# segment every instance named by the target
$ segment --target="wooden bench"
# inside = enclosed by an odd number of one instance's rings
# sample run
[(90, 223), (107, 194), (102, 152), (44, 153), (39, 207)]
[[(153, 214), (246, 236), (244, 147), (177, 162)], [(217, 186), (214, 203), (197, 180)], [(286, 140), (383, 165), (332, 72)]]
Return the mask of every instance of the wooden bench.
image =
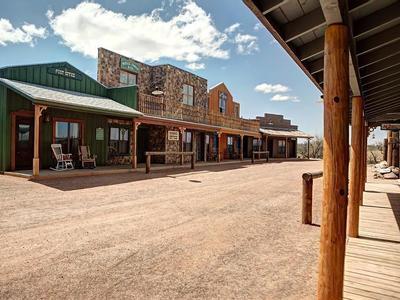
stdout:
[(256, 153), (258, 155), (258, 159), (260, 159), (261, 155), (261, 154), (265, 154), (266, 158), (266, 162), (269, 162), (269, 151), (253, 151), (252, 156), (252, 163), (256, 162), (255, 161), (255, 157)]
[(176, 155), (180, 155), (181, 157), (181, 165), (182, 165), (184, 160), (184, 156), (190, 155), (191, 157), (191, 169), (194, 169), (195, 165), (195, 156), (196, 158), (195, 152), (156, 152), (152, 151), (154, 152), (145, 152), (146, 160), (146, 172), (147, 174), (150, 173), (151, 163), (151, 156), (159, 156)]

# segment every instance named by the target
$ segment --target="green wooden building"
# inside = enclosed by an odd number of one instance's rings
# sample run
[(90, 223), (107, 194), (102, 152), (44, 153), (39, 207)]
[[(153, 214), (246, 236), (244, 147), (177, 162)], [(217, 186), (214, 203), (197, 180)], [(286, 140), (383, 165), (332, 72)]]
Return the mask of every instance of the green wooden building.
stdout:
[(0, 172), (12, 170), (33, 170), (33, 175), (39, 175), (39, 169), (49, 168), (55, 164), (50, 144), (57, 143), (62, 145), (64, 153), (72, 153), (75, 163), (79, 164), (78, 149), (79, 145), (88, 145), (92, 153), (97, 155), (97, 165), (130, 163), (132, 150), (131, 131), (133, 119), (142, 115), (137, 109), (137, 86), (131, 86), (116, 88), (107, 88), (68, 63), (56, 63), (29, 65), (0, 68)]

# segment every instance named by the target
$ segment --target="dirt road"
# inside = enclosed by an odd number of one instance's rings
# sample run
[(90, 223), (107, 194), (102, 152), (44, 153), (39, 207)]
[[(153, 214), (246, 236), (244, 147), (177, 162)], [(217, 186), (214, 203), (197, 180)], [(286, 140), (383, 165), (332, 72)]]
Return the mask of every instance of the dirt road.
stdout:
[[(191, 171), (183, 170), (155, 172), (150, 175), (140, 174), (129, 174), (36, 182), (0, 175), (0, 298), (78, 298), (83, 299), (100, 298), (173, 299), (214, 298), (257, 299), (308, 299), (315, 298), (319, 239), (319, 227), (300, 225), (301, 201), (301, 172), (321, 170), (322, 162), (288, 162), (252, 165), (235, 165), (212, 167)], [(322, 180), (315, 180), (316, 201), (313, 221), (318, 224)]]

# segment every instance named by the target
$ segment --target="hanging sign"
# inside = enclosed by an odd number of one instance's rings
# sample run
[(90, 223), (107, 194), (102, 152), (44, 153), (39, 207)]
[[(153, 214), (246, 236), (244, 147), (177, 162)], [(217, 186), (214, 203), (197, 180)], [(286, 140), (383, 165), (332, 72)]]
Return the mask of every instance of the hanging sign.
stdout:
[(97, 128), (96, 129), (96, 140), (99, 141), (103, 141), (104, 139), (104, 128), (99, 128), (101, 127)]
[(171, 141), (179, 141), (179, 131), (168, 131), (168, 140)]
[(51, 74), (65, 77), (77, 80), (82, 80), (82, 74), (75, 72), (75, 70), (72, 70), (66, 67), (49, 67), (47, 70), (48, 73)]
[(124, 57), (121, 57), (120, 64), (120, 68), (130, 72), (136, 73), (140, 72), (140, 68), (134, 61)]
[(395, 123), (393, 124), (382, 124), (381, 126), (381, 130), (400, 130), (400, 124), (395, 124)]

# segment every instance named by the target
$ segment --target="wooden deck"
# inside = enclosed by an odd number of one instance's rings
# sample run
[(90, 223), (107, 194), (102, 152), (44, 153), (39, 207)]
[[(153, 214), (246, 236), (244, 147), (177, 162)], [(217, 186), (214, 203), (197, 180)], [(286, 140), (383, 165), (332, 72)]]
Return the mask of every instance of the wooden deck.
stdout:
[(387, 181), (380, 183), (368, 183), (364, 195), (364, 204), (360, 209), (360, 238), (349, 238), (346, 251), (345, 275), (344, 290), (344, 299), (377, 299), (381, 300), (390, 299), (400, 299), (400, 184), (396, 179), (395, 181)]

